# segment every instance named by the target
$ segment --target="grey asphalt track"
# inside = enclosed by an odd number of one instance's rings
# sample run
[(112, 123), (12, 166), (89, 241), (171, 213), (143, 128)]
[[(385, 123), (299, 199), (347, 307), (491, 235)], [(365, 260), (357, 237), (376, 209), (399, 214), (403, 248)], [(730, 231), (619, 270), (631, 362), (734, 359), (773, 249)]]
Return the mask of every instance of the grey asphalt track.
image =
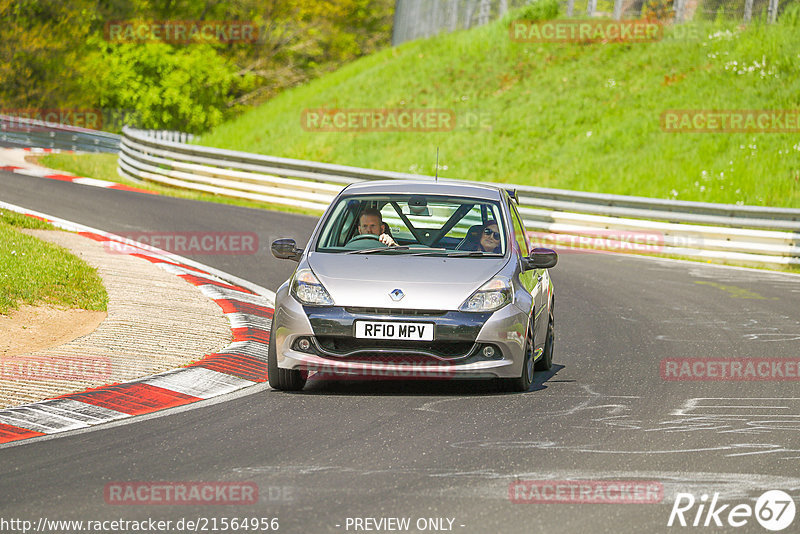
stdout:
[[(500, 394), (491, 385), (462, 382), (311, 382), (301, 394), (263, 390), (215, 403), (207, 403), (118, 426), (0, 448), (0, 518), (83, 520), (278, 517), (281, 532), (356, 532), (346, 518), (409, 517), (413, 528), (418, 518), (451, 518), (455, 533), (667, 532), (671, 531), (768, 532), (751, 517), (743, 528), (666, 527), (676, 492), (719, 494), (723, 504), (750, 504), (766, 490), (779, 489), (800, 496), (800, 398), (797, 381), (664, 381), (660, 375), (661, 359), (679, 357), (797, 358), (800, 354), (800, 277), (680, 262), (575, 252), (562, 254), (552, 274), (556, 288), (556, 340), (553, 371), (537, 374), (534, 389), (524, 394)], [(268, 250), (271, 238), (288, 236), (303, 244), (315, 225), (314, 218), (112, 190), (0, 172), (0, 200), (112, 232), (153, 231), (257, 232), (261, 243), (259, 254), (187, 256), (274, 290), (291, 273), (293, 263), (274, 260)], [(236, 506), (109, 505), (103, 500), (106, 483), (127, 481), (246, 481), (259, 485), (259, 503)], [(509, 485), (515, 480), (589, 479), (658, 481), (664, 486), (664, 500), (659, 504), (520, 504), (509, 502)], [(800, 532), (800, 516), (786, 532)], [(697, 505), (685, 517), (693, 522)]]

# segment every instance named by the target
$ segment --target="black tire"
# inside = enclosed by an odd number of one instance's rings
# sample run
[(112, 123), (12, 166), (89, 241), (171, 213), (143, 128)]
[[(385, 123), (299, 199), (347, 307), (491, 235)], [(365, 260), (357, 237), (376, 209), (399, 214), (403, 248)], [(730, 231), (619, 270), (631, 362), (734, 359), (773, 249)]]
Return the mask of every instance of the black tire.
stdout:
[(533, 381), (534, 370), (533, 353), (534, 348), (533, 337), (533, 326), (529, 324), (528, 332), (524, 349), (525, 358), (524, 358), (521, 376), (517, 378), (502, 378), (498, 380), (501, 391), (522, 392), (528, 391)]
[(545, 345), (542, 356), (535, 364), (535, 371), (548, 371), (551, 369), (553, 361), (554, 337), (554, 311), (553, 313), (554, 302), (551, 302), (549, 314), (547, 332)]
[(270, 386), (274, 389), (288, 391), (297, 391), (302, 390), (306, 383), (307, 373), (299, 370), (284, 369), (278, 368), (276, 344), (274, 340), (274, 324), (270, 331), (270, 339), (268, 351), (268, 381)]

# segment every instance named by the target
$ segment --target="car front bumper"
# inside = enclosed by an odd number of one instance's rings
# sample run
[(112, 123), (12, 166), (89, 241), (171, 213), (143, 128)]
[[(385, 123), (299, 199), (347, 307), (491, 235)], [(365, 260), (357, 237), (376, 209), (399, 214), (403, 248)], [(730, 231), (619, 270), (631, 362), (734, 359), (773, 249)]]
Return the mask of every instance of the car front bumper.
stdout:
[[(319, 378), (366, 378), (427, 379), (519, 377), (522, 371), (524, 344), (528, 315), (512, 303), (493, 313), (473, 313), (449, 311), (435, 312), (425, 311), (330, 307), (304, 307), (291, 296), (285, 284), (277, 293), (273, 331), (278, 367), (316, 372)], [(354, 324), (356, 320), (434, 323), (434, 342), (395, 342), (391, 340), (357, 340), (354, 336)], [(495, 348), (493, 357), (485, 356), (483, 350), (487, 345)], [(302, 337), (309, 341), (309, 347), (301, 351), (298, 342)]]

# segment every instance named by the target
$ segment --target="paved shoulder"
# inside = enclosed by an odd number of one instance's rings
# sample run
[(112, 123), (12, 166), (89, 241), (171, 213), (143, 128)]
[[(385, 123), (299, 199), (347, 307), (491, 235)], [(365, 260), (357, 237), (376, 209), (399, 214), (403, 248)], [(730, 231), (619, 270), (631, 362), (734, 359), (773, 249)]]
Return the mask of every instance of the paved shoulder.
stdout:
[[(62, 244), (67, 244), (90, 263), (99, 262), (102, 277), (111, 277), (108, 289), (112, 301), (107, 320), (93, 333), (45, 353), (25, 356), (50, 363), (69, 361), (66, 366), (56, 367), (56, 376), (39, 383), (15, 384), (18, 392), (28, 394), (38, 388), (36, 398), (51, 397), (46, 400), (0, 410), (0, 444), (91, 427), (96, 425), (193, 403), (250, 387), (266, 381), (268, 341), (273, 312), (272, 295), (268, 290), (207, 266), (148, 247), (142, 248), (115, 236), (60, 219), (54, 220), (43, 214), (4, 204), (29, 215), (41, 217), (78, 234), (52, 234)], [(51, 388), (57, 383), (63, 385), (68, 394)], [(98, 380), (102, 385), (94, 388), (91, 380)], [(69, 373), (81, 373), (79, 379)]]

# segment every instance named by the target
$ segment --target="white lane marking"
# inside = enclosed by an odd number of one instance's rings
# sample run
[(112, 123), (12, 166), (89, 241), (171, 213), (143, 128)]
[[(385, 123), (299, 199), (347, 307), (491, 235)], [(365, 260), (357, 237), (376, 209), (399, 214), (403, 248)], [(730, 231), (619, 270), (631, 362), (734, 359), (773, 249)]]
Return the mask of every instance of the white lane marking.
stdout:
[[(791, 418), (800, 418), (800, 398), (789, 397), (696, 397), (685, 400), (683, 406), (672, 411), (671, 415), (679, 416), (717, 418), (733, 418), (740, 419), (748, 417)], [(766, 413), (746, 413), (752, 410), (766, 411)], [(713, 410), (724, 409), (729, 411), (720, 413)], [(732, 410), (744, 410), (745, 413), (736, 412)], [(775, 403), (778, 401), (786, 406)], [(740, 400), (741, 404), (735, 402)], [(718, 400), (721, 404), (716, 403)]]
[(229, 320), (232, 328), (255, 328), (270, 331), (272, 322), (271, 319), (249, 314), (236, 312), (225, 314), (225, 315)]
[(785, 449), (777, 445), (773, 445), (773, 449), (766, 450), (736, 453), (727, 454), (726, 457), (730, 457), (749, 456), (765, 454), (771, 454), (785, 452), (793, 452), (795, 453), (800, 452), (800, 450)]
[[(643, 398), (627, 395), (604, 395), (594, 392), (591, 385), (583, 385), (587, 395), (563, 395), (584, 401), (566, 409), (548, 412), (555, 415), (567, 416), (590, 410), (602, 410), (607, 412), (599, 417), (590, 417), (589, 421), (601, 426), (583, 425), (579, 424), (574, 427), (596, 430), (604, 426), (629, 432), (662, 432), (666, 434), (676, 433), (709, 432), (722, 435), (771, 435), (770, 440), (790, 438), (800, 429), (800, 398), (785, 397), (773, 398), (696, 398), (686, 400), (681, 407), (669, 412), (672, 419), (658, 421), (657, 416), (645, 421), (631, 417), (633, 405), (627, 402)], [(472, 446), (480, 448), (521, 448), (554, 449), (600, 454), (680, 454), (694, 452), (717, 451), (731, 457), (773, 454), (779, 460), (789, 460), (795, 457), (800, 450), (793, 448), (793, 441), (782, 444), (768, 443), (731, 443), (720, 447), (652, 450), (628, 450), (606, 449), (600, 444), (583, 444), (571, 445), (550, 441), (531, 441), (515, 442), (498, 440), (494, 441), (473, 442)], [(464, 400), (457, 398), (429, 401), (416, 410), (444, 413), (450, 413), (461, 404), (454, 404), (450, 410), (440, 408), (444, 403)]]
[(6, 424), (38, 432), (47, 433), (51, 433), (88, 427), (87, 423), (82, 422), (66, 417), (60, 417), (39, 409), (34, 406), (28, 406), (11, 409), (0, 412), (0, 423)]
[(268, 344), (251, 341), (238, 341), (231, 344), (219, 353), (230, 353), (247, 355), (255, 357), (263, 361), (267, 361), (268, 348)]
[(745, 340), (752, 341), (791, 341), (800, 340), (800, 332), (796, 333), (757, 333), (745, 334), (742, 336)]
[[(581, 388), (587, 393), (584, 395), (559, 395), (560, 398), (570, 398), (585, 399), (573, 407), (561, 410), (547, 412), (552, 416), (572, 415), (581, 411), (587, 410), (606, 409), (611, 417), (625, 417), (617, 414), (630, 410), (629, 404), (609, 403), (605, 399), (640, 399), (640, 396), (624, 395), (606, 395), (594, 391), (591, 385), (582, 385)], [(427, 402), (414, 410), (438, 413), (449, 413), (440, 410), (432, 409), (440, 404), (452, 402), (465, 401), (466, 399), (462, 397), (444, 399)], [(596, 403), (599, 399), (601, 403)]]
[(266, 307), (270, 308), (274, 308), (274, 299), (270, 299), (259, 295), (255, 295), (213, 285), (202, 285), (197, 286), (205, 295), (213, 300), (236, 300), (242, 302)]
[[(688, 274), (691, 276), (705, 276), (701, 274), (696, 274), (701, 270), (710, 269), (729, 270), (732, 277), (735, 273), (732, 271), (737, 271), (755, 276), (762, 275), (765, 277), (790, 277), (800, 281), (800, 274), (794, 273), (753, 268), (700, 262), (687, 260), (668, 258), (653, 257), (644, 255), (639, 255), (624, 253), (607, 252), (608, 255), (624, 256), (628, 258), (659, 263), (674, 264), (676, 263), (683, 264), (690, 268), (696, 268), (696, 270), (690, 270)], [(749, 276), (748, 280), (753, 280)]]
[(193, 367), (167, 372), (142, 381), (144, 383), (199, 398), (206, 399), (216, 396), (226, 394), (255, 384), (255, 382), (201, 367)]
[(72, 180), (73, 183), (75, 183), (104, 188), (108, 188), (119, 184), (112, 182), (85, 177), (77, 177)]
[[(604, 449), (597, 445), (592, 444), (576, 445), (563, 445), (556, 442), (532, 441), (506, 441), (476, 440), (450, 444), (453, 448), (496, 450), (534, 449), (545, 450), (560, 450), (572, 452), (611, 455), (663, 455), (714, 452), (723, 452), (725, 457), (735, 457), (759, 454), (792, 453), (800, 453), (800, 449), (789, 449), (777, 444), (767, 444), (741, 443), (708, 447), (664, 449), (659, 450), (611, 449)], [(775, 460), (787, 460), (793, 457), (782, 457)], [(735, 452), (742, 449), (755, 449), (751, 451)]]
[(36, 407), (49, 411), (55, 414), (60, 414), (74, 419), (92, 424), (120, 419), (128, 416), (127, 414), (108, 408), (94, 405), (72, 399), (62, 398), (58, 398), (40, 402), (35, 404)]
[(19, 169), (15, 169), (13, 172), (17, 174), (21, 174), (30, 176), (43, 177), (47, 175), (51, 175), (56, 174), (50, 169), (26, 168)]
[[(795, 317), (777, 313), (772, 313), (744, 308), (731, 312), (715, 312), (715, 316), (711, 318), (705, 316), (706, 312), (695, 308), (679, 307), (672, 307), (670, 313), (671, 318), (667, 318), (659, 322), (663, 324), (678, 324), (684, 326), (682, 333), (674, 335), (659, 334), (655, 336), (655, 340), (664, 341), (704, 343), (716, 343), (720, 336), (736, 336), (748, 341), (789, 341), (800, 339), (800, 321)], [(686, 324), (693, 328), (700, 327), (713, 330), (713, 336), (708, 333), (695, 333), (686, 330)]]
[[(177, 275), (186, 275), (197, 276), (223, 283), (229, 283), (228, 281), (209, 273), (203, 273), (187, 268), (167, 263), (154, 263), (159, 267), (167, 272)], [(204, 286), (196, 286), (200, 288)]]
[(96, 424), (126, 417), (129, 415), (111, 409), (95, 406), (72, 399), (52, 399), (43, 402), (4, 409), (0, 411), (0, 422), (44, 433), (57, 433), (86, 427)]
[[(106, 430), (120, 426), (166, 417), (196, 409), (200, 407), (207, 407), (252, 395), (259, 394), (270, 389), (268, 383), (257, 383), (250, 387), (238, 390), (226, 395), (221, 395), (213, 398), (150, 413), (134, 416), (125, 415), (120, 419), (92, 425), (87, 428), (77, 429), (69, 431), (47, 434), (35, 438), (36, 442), (47, 441), (53, 439), (57, 439), (63, 435), (76, 435), (101, 430)], [(25, 446), (29, 444), (31, 440), (21, 440), (0, 444), (0, 450), (14, 447)]]

